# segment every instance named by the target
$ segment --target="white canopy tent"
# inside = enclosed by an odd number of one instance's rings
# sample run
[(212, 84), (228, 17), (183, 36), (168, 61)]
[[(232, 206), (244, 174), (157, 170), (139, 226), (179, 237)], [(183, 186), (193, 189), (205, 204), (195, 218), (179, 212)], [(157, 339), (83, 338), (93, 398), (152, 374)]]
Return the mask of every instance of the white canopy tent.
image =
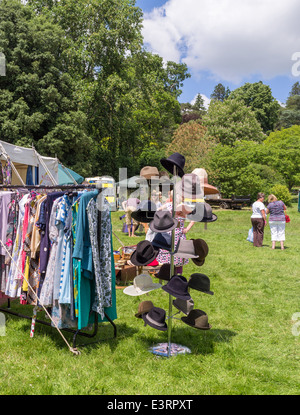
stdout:
[(34, 148), (27, 148), (0, 141), (0, 162), (5, 163), (9, 158), (12, 168), (12, 185), (24, 185), (26, 182), (26, 178), (28, 166), (38, 167), (38, 180), (36, 180), (36, 169), (32, 168), (33, 182), (42, 185), (54, 185), (58, 184), (58, 166), (59, 162), (57, 158), (53, 158), (41, 156)]

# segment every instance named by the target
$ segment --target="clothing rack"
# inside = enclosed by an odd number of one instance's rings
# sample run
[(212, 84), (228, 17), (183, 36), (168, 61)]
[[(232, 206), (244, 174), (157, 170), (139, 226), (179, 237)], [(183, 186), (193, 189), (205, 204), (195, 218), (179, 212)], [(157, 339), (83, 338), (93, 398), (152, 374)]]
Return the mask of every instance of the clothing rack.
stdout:
[[(12, 185), (1, 184), (0, 189), (26, 189), (30, 190), (47, 189), (51, 190), (52, 189), (70, 190), (77, 189), (102, 189), (102, 183), (97, 183), (94, 185), (79, 184), (73, 185)], [(77, 351), (76, 344), (77, 336), (92, 338), (97, 335), (99, 326), (98, 321), (98, 314), (94, 312), (95, 317), (93, 333), (90, 334), (82, 331), (69, 328), (63, 328), (59, 329), (66, 332), (73, 333), (73, 350), (76, 355), (81, 353)], [(7, 308), (0, 307), (0, 312), (7, 314), (16, 316), (20, 318), (32, 320), (33, 322), (33, 317), (12, 311), (10, 308), (11, 305), (10, 298), (8, 298)], [(113, 338), (116, 338), (117, 334), (117, 329), (115, 324), (104, 311), (104, 316), (113, 328)], [(50, 323), (43, 320), (35, 319), (35, 322), (44, 325), (54, 328)], [(92, 343), (82, 344), (80, 346), (85, 346)], [(98, 340), (96, 343), (104, 340)]]

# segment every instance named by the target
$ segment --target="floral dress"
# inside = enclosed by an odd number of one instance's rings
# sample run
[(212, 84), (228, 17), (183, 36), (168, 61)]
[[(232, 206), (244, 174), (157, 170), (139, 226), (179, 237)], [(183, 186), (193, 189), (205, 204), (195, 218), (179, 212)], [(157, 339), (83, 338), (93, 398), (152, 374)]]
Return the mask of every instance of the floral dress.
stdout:
[[(186, 240), (186, 236), (183, 232), (185, 219), (181, 217), (175, 217), (178, 221), (178, 225), (175, 229), (175, 248), (178, 244), (180, 239), (182, 239)], [(166, 250), (160, 249), (159, 252), (158, 256), (156, 258), (157, 262), (165, 264), (166, 263), (170, 264), (171, 262), (171, 253)], [(176, 257), (176, 255), (174, 255), (174, 265), (176, 266), (180, 266), (185, 265), (189, 262), (188, 259)], [(166, 208), (171, 214), (172, 212), (172, 203), (167, 203)], [(171, 231), (167, 233), (171, 234), (173, 232)]]
[(111, 307), (112, 303), (111, 263), (110, 246), (111, 231), (110, 224), (111, 226), (109, 204), (101, 193), (98, 197), (101, 201), (102, 206), (100, 218), (98, 216), (98, 211), (95, 200), (91, 199), (88, 204), (87, 208), (89, 227), (92, 249), (92, 253), (95, 275), (96, 290), (95, 301), (92, 307), (92, 309), (102, 316), (102, 320), (104, 317), (104, 307)]

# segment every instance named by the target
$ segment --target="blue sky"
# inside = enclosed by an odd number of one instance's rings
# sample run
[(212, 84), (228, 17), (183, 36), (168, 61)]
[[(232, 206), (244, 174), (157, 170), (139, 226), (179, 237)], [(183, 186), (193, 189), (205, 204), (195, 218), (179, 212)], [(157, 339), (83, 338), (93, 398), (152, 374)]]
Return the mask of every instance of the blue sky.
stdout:
[(183, 62), (187, 64), (191, 77), (184, 82), (183, 91), (179, 98), (179, 102), (192, 102), (198, 93), (202, 94), (207, 104), (215, 86), (220, 83), (232, 90), (248, 82), (256, 82), (261, 81), (271, 87), (272, 94), (280, 103), (284, 104), (294, 83), (300, 80), (300, 27), (299, 23), (300, 9), (300, 0), (141, 0), (137, 0), (136, 5), (141, 8), (144, 14), (143, 31), (144, 42), (146, 49), (161, 56), (167, 61)]

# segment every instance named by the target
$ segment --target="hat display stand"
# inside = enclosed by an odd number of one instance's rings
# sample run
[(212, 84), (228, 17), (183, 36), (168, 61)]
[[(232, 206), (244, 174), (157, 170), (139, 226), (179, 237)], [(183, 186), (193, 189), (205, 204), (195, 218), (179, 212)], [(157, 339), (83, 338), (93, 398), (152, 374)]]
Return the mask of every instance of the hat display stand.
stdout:
[[(191, 351), (188, 347), (174, 343), (172, 343), (172, 320), (174, 317), (172, 314), (173, 299), (171, 294), (169, 294), (169, 306), (167, 320), (167, 334), (168, 338), (167, 343), (160, 343), (157, 345), (150, 348), (149, 351), (154, 354), (159, 356), (172, 357), (181, 354), (191, 353)], [(170, 258), (171, 258), (170, 265), (170, 279), (175, 273), (174, 261), (175, 247), (175, 227), (172, 231), (171, 247)], [(175, 184), (173, 187), (172, 210), (172, 216), (174, 219), (175, 213), (176, 193)], [(176, 178), (178, 173), (176, 166), (174, 164), (173, 171), (173, 177)]]
[[(169, 297), (168, 313), (158, 307), (154, 307), (147, 313), (141, 313), (145, 323), (159, 330), (166, 331), (167, 335), (167, 342), (157, 344), (149, 348), (148, 351), (158, 356), (171, 357), (181, 354), (188, 354), (192, 352), (188, 347), (178, 344), (172, 342), (172, 319), (183, 321), (188, 326), (203, 330), (211, 328), (208, 322), (206, 313), (201, 310), (193, 309), (194, 303), (189, 294), (190, 291), (188, 286), (188, 294), (189, 300), (180, 296), (177, 287), (179, 289), (178, 280), (173, 279), (173, 286), (166, 289), (163, 286), (164, 291), (168, 293)], [(175, 219), (176, 207), (176, 179), (179, 175), (181, 178), (184, 174), (183, 168), (184, 166), (184, 160), (183, 156), (179, 157), (178, 153), (175, 153), (174, 161), (170, 156), (166, 165), (162, 164), (169, 172), (174, 174), (171, 180), (173, 189), (172, 206), (172, 211), (171, 215), (174, 222)], [(169, 282), (175, 276), (182, 279), (181, 287), (184, 287), (184, 283), (188, 284), (187, 280), (182, 276), (177, 274), (174, 258), (177, 252), (177, 246), (175, 250), (175, 228), (170, 226), (171, 232), (170, 266), (168, 279), (168, 269), (163, 279)], [(190, 301), (189, 307), (183, 308), (178, 304), (178, 299)], [(146, 265), (137, 267), (139, 275), (145, 270)], [(152, 229), (155, 225), (156, 229), (152, 230), (158, 233), (163, 232), (156, 224), (152, 224)], [(204, 265), (200, 261), (196, 261), (195, 256), (191, 257), (198, 266)], [(187, 316), (181, 318), (175, 317), (181, 312)], [(174, 305), (175, 309), (173, 314), (173, 307), (174, 295), (177, 301)], [(190, 253), (187, 252), (186, 258), (191, 258)], [(199, 289), (199, 284), (194, 288)], [(151, 221), (148, 226), (151, 228)], [(160, 285), (163, 282), (159, 280)]]

